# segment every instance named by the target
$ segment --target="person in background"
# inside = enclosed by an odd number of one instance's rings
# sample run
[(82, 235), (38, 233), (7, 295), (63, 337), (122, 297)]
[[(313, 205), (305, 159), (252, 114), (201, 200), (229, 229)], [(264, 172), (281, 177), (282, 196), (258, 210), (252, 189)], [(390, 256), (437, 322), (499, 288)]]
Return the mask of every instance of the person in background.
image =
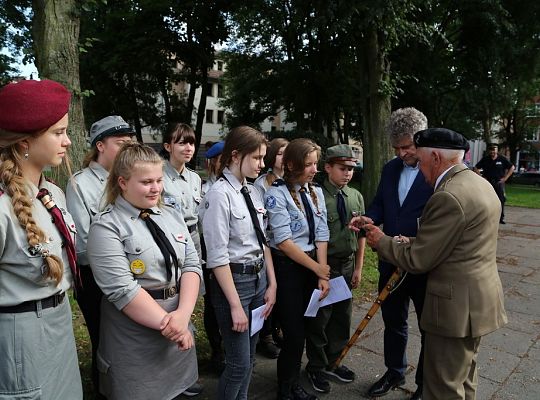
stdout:
[[(427, 184), (419, 166), (413, 139), (415, 132), (427, 128), (427, 119), (424, 114), (414, 108), (410, 107), (396, 110), (391, 114), (387, 132), (397, 157), (385, 164), (376, 194), (364, 217), (359, 217), (365, 222), (372, 222), (377, 225), (382, 224), (385, 234), (392, 236), (400, 235), (415, 236), (418, 228), (418, 220), (422, 214), (425, 205), (433, 192), (432, 187)], [(384, 362), (387, 370), (379, 380), (370, 387), (369, 394), (372, 398), (386, 395), (392, 389), (405, 383), (405, 373), (407, 366), (406, 350), (408, 338), (408, 319), (410, 302), (412, 299), (419, 324), (421, 318), (425, 295), (427, 275), (423, 274), (408, 275), (383, 303), (381, 307), (384, 324)], [(421, 328), (421, 347), (415, 375), (416, 390), (410, 400), (422, 400), (422, 395), (424, 334)], [(384, 259), (379, 259), (379, 293), (383, 289), (397, 267)]]
[(205, 289), (204, 298), (204, 310), (203, 321), (207, 337), (211, 350), (210, 365), (220, 376), (225, 367), (224, 356), (222, 346), (222, 339), (214, 308), (212, 305), (212, 301), (210, 281), (210, 271), (206, 266), (207, 255), (202, 226), (202, 220), (204, 212), (204, 198), (206, 194), (217, 180), (218, 171), (220, 167), (221, 154), (223, 150), (224, 142), (220, 141), (211, 145), (206, 152), (206, 163), (208, 175), (202, 186), (202, 200), (199, 209), (199, 226), (203, 264), (203, 273)]
[(197, 298), (202, 274), (197, 253), (186, 225), (178, 210), (161, 202), (161, 193), (163, 185), (163, 160), (152, 148), (136, 142), (124, 144), (117, 155), (109, 174), (105, 194), (106, 209), (95, 217), (90, 229), (87, 245), (87, 255), (96, 281), (104, 294), (101, 304), (100, 343), (97, 354), (101, 393), (111, 400), (173, 399), (195, 384), (198, 378), (198, 372), (193, 333), (190, 320)]
[(195, 133), (189, 125), (181, 123), (170, 123), (163, 136), (163, 147), (162, 154), (166, 160), (164, 168), (164, 179), (163, 200), (166, 204), (171, 205), (181, 211), (200, 258), (201, 256), (200, 238), (197, 226), (198, 218), (198, 210), (201, 199), (201, 179), (197, 173), (185, 165), (190, 162), (193, 157), (195, 149)]
[(501, 209), (500, 224), (505, 224), (504, 204), (506, 200), (505, 193), (505, 183), (512, 175), (516, 167), (505, 157), (499, 154), (498, 153), (498, 144), (492, 144), (488, 146), (488, 154), (479, 161), (474, 168), (474, 171), (480, 174), (480, 170), (482, 170), (481, 174), (493, 187), (498, 197), (501, 204)]
[(266, 173), (262, 174), (255, 180), (254, 185), (261, 189), (263, 194), (264, 194), (274, 181), (283, 177), (284, 170), (283, 161), (283, 154), (289, 142), (286, 138), (275, 138), (269, 143), (264, 162), (268, 169)]
[[(475, 399), (478, 382), (477, 367), (479, 348), (482, 337), (496, 330), (507, 323), (503, 300), (503, 291), (496, 263), (498, 228), (500, 206), (496, 196), (489, 184), (462, 164), (463, 155), (469, 148), (468, 140), (460, 134), (446, 128), (432, 128), (417, 132), (414, 137), (420, 167), (427, 182), (434, 187), (434, 193), (426, 204), (419, 223), (419, 227), (415, 237), (387, 236), (376, 226), (369, 224), (363, 226), (367, 232), (367, 243), (377, 250), (379, 257), (411, 273), (428, 273), (426, 295), (420, 324), (425, 332), (425, 354), (423, 374), (423, 400), (453, 399), (470, 400)], [(352, 219), (351, 226), (356, 229), (363, 227), (361, 221)]]
[(317, 287), (322, 290), (322, 299), (328, 294), (330, 269), (327, 263), (327, 246), (329, 235), (325, 202), (321, 188), (313, 184), (321, 148), (308, 138), (294, 139), (286, 148), (283, 157), (284, 177), (275, 181), (265, 194), (265, 205), (269, 215), (270, 244), (275, 267), (278, 287), (276, 309), (283, 335), (282, 347), (277, 362), (278, 400), (314, 400), (318, 398), (308, 392), (299, 384), (299, 377), (306, 336), (304, 314), (313, 290)]
[[(356, 163), (351, 147), (345, 144), (341, 144), (327, 148), (325, 168), (327, 176), (322, 185), (327, 211), (327, 220), (330, 236), (328, 247), (328, 263), (330, 267), (330, 278), (343, 277), (351, 289), (359, 286), (364, 259), (365, 237), (356, 234), (347, 227), (351, 217), (364, 214), (364, 202), (361, 193), (348, 185), (353, 176)], [(306, 352), (308, 359), (306, 370), (312, 386), (317, 392), (328, 393), (331, 388), (327, 377), (333, 377), (344, 383), (351, 383), (355, 378), (355, 373), (344, 365), (333, 366), (349, 340), (351, 328), (352, 306), (352, 298), (320, 308), (316, 317), (307, 319), (307, 331)]]
[(258, 338), (258, 333), (252, 334), (250, 326), (250, 311), (264, 305), (263, 315), (266, 319), (272, 310), (276, 296), (276, 283), (272, 259), (264, 234), (263, 223), (264, 210), (262, 197), (259, 191), (246, 181), (247, 177), (256, 178), (264, 165), (263, 160), (266, 150), (266, 138), (258, 131), (244, 125), (231, 130), (225, 139), (218, 179), (206, 194), (204, 202), (203, 230), (207, 251), (207, 267), (211, 272), (210, 282), (212, 302), (225, 346), (226, 359), (226, 367), (220, 378), (218, 389), (217, 398), (222, 400), (247, 399), (250, 380), (255, 358), (255, 348)]
[(11, 83), (0, 89), (0, 355), (0, 397), (7, 399), (82, 400), (83, 396), (69, 300), (66, 293), (73, 283), (80, 289), (80, 278), (76, 262), (75, 241), (75, 226), (66, 208), (64, 193), (56, 185), (45, 179), (43, 173), (46, 168), (60, 166), (67, 157), (67, 150), (71, 143), (67, 134), (70, 93), (63, 85), (50, 80), (24, 80), (17, 83)]
[(90, 338), (92, 347), (92, 380), (96, 394), (99, 389), (97, 363), (96, 356), (99, 343), (100, 305), (102, 294), (93, 277), (86, 253), (86, 248), (88, 233), (92, 219), (105, 204), (101, 204), (106, 182), (115, 157), (123, 143), (131, 141), (135, 131), (119, 116), (108, 116), (92, 124), (90, 131), (90, 141), (91, 149), (86, 156), (83, 165), (83, 169), (75, 173), (66, 186), (66, 198), (68, 210), (73, 217), (77, 230), (77, 237), (76, 246), (78, 263), (81, 275), (82, 287), (77, 293), (76, 299), (83, 314)]
[[(283, 153), (289, 141), (283, 138), (275, 138), (269, 143), (264, 162), (268, 169), (266, 173), (262, 174), (255, 180), (254, 185), (260, 189), (263, 195), (275, 180), (282, 178), (283, 174)], [(274, 336), (280, 337), (279, 323), (272, 313), (266, 320), (259, 336), (259, 340), (256, 351), (268, 358), (273, 359), (277, 358), (279, 354), (279, 349), (274, 340)], [(269, 230), (267, 235), (272, 235)]]

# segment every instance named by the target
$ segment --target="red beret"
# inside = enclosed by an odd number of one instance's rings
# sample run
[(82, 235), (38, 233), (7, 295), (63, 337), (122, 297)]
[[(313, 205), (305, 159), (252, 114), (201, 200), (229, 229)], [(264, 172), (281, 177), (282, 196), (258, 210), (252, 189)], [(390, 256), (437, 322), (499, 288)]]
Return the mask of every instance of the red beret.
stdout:
[(17, 83), (11, 83), (7, 85), (0, 90), (0, 129), (12, 132), (23, 133), (31, 133), (46, 129), (58, 122), (68, 111), (71, 96), (69, 91), (62, 85), (54, 81), (48, 80), (23, 80)]

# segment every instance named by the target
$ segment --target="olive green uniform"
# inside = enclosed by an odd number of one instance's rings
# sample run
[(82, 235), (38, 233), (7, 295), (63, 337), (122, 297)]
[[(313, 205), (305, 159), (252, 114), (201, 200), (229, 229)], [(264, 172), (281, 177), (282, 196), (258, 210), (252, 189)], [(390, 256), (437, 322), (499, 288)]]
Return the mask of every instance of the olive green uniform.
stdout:
[[(307, 331), (306, 353), (309, 361), (306, 367), (308, 371), (319, 371), (334, 364), (348, 341), (351, 327), (352, 299), (349, 299), (320, 308), (315, 318), (308, 318)], [(330, 239), (328, 245), (328, 263), (331, 269), (331, 279), (342, 275), (350, 288), (355, 264), (355, 254), (358, 248), (358, 236), (346, 226), (342, 227), (337, 208), (337, 194), (340, 190), (326, 178), (322, 186), (327, 210), (327, 222), (330, 233)], [(355, 215), (360, 215), (364, 213), (364, 203), (362, 195), (356, 190), (345, 185), (341, 190), (344, 198), (347, 214), (347, 222)]]

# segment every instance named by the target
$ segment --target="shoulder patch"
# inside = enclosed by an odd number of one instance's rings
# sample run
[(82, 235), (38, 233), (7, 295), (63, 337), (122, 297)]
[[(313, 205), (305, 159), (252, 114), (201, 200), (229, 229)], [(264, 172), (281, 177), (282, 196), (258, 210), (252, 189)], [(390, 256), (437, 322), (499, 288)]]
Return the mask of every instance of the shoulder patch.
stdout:
[(265, 205), (267, 209), (273, 209), (276, 205), (276, 198), (273, 196), (269, 196), (266, 198)]
[(272, 187), (273, 186), (277, 187), (282, 186), (286, 184), (284, 180), (280, 178), (281, 179), (278, 179), (272, 183)]

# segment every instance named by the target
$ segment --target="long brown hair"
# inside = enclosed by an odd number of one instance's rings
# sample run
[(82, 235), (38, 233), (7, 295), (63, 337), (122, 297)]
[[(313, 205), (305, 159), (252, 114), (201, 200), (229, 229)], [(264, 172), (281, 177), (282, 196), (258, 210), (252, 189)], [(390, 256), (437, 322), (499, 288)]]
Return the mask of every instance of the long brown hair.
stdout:
[[(283, 156), (284, 176), (283, 178), (287, 185), (287, 187), (295, 203), (299, 209), (302, 209), (296, 192), (294, 188), (294, 184), (299, 182), (300, 176), (304, 173), (305, 167), (305, 161), (309, 154), (315, 151), (317, 154), (317, 159), (320, 159), (321, 153), (321, 148), (316, 143), (309, 139), (305, 138), (299, 138), (291, 141), (286, 148)], [(319, 212), (318, 201), (315, 191), (313, 189), (313, 185), (310, 181), (308, 185), (312, 201)]]
[[(274, 168), (277, 156), (281, 148), (288, 145), (289, 141), (284, 138), (275, 138), (269, 142), (266, 154), (264, 158), (264, 164), (268, 167), (268, 171)], [(269, 187), (272, 183), (278, 178), (275, 174), (271, 173), (267, 173), (265, 179)]]
[(127, 180), (131, 177), (133, 170), (137, 163), (146, 163), (163, 165), (163, 160), (151, 147), (137, 142), (128, 142), (123, 144), (118, 153), (111, 168), (105, 190), (106, 205), (110, 204), (114, 204), (117, 198), (122, 192), (117, 180), (120, 176)]
[(232, 129), (228, 134), (225, 140), (221, 158), (220, 167), (218, 171), (218, 176), (221, 175), (225, 167), (229, 166), (232, 161), (233, 151), (237, 151), (241, 155), (242, 163), (245, 156), (258, 150), (262, 145), (267, 143), (267, 140), (261, 132), (248, 126), (240, 126)]
[[(22, 228), (25, 229), (28, 243), (32, 248), (46, 242), (48, 238), (44, 231), (38, 226), (32, 214), (33, 205), (32, 200), (28, 194), (25, 187), (25, 179), (22, 172), (22, 167), (23, 157), (17, 143), (13, 144), (0, 150), (0, 181), (3, 185), (7, 193), (11, 198), (11, 203), (16, 217)], [(57, 285), (61, 282), (63, 275), (63, 263), (59, 256), (43, 253), (47, 266), (46, 277), (55, 281)]]

